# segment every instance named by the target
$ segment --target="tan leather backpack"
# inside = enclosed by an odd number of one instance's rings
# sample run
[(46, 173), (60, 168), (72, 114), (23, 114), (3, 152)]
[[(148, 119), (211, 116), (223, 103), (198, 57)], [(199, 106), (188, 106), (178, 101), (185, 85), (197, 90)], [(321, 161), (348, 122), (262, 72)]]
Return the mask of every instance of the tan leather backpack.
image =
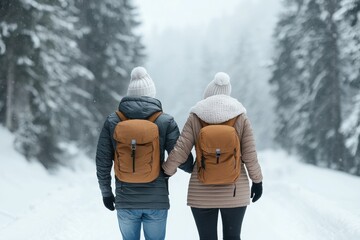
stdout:
[(122, 112), (118, 111), (116, 113), (121, 121), (116, 125), (113, 136), (116, 142), (116, 146), (114, 160), (114, 170), (117, 178), (122, 181), (132, 183), (145, 183), (153, 181), (159, 176), (160, 170), (160, 156), (159, 133), (158, 126), (153, 122), (160, 116), (162, 112), (158, 112), (154, 114), (147, 119), (128, 119)]
[(241, 160), (240, 141), (236, 130), (234, 126), (237, 118), (236, 117), (228, 121), (220, 124), (209, 124), (199, 119), (201, 123), (202, 127), (199, 133), (195, 147), (196, 153), (196, 159), (198, 170), (198, 179), (205, 184), (230, 184), (235, 182), (238, 178), (240, 174)]

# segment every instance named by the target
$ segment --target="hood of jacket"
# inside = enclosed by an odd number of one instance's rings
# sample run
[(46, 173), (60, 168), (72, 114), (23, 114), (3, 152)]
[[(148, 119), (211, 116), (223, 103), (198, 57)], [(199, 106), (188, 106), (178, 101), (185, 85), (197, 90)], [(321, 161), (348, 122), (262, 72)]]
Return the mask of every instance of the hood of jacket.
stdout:
[(132, 97), (129, 96), (122, 98), (118, 108), (122, 113), (124, 113), (127, 118), (132, 119), (144, 119), (148, 118), (153, 114), (158, 111), (162, 111), (162, 107), (161, 102), (157, 99), (145, 96), (137, 97)]
[(229, 120), (241, 114), (246, 113), (246, 109), (238, 100), (227, 95), (214, 95), (200, 101), (193, 107), (192, 107), (190, 111), (198, 116), (202, 120), (208, 123), (213, 124), (221, 123)]

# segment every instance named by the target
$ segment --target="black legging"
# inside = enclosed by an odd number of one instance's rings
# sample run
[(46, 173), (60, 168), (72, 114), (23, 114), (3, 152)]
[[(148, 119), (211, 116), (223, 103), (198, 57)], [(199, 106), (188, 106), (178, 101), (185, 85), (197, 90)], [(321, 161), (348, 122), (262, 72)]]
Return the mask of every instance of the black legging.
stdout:
[(201, 240), (217, 240), (217, 230), (218, 214), (220, 210), (222, 220), (223, 232), (223, 240), (240, 240), (241, 228), (246, 209), (246, 205), (245, 207), (229, 208), (195, 208), (191, 208), (196, 224), (200, 239)]

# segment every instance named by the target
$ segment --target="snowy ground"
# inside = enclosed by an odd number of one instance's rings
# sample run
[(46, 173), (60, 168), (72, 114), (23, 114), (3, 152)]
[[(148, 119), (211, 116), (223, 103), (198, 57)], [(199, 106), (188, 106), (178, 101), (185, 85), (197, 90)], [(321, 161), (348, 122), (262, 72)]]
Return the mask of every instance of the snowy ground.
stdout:
[[(21, 155), (12, 150), (12, 136), (0, 127), (0, 240), (78, 240), (121, 239), (117, 225), (116, 214), (107, 210), (103, 206), (95, 174), (95, 167), (87, 157), (79, 155), (76, 160), (75, 171), (64, 169), (55, 174), (49, 175), (39, 164), (26, 162)], [(242, 234), (242, 239), (298, 240), (360, 240), (360, 178), (337, 172), (305, 165), (279, 151), (263, 151), (259, 155), (264, 175), (264, 195), (258, 202), (249, 206), (245, 217)], [(169, 214), (167, 232), (167, 239), (173, 240), (182, 239), (198, 239), (194, 222), (189, 209), (186, 205), (186, 191), (189, 175), (179, 172), (170, 180), (171, 206)]]

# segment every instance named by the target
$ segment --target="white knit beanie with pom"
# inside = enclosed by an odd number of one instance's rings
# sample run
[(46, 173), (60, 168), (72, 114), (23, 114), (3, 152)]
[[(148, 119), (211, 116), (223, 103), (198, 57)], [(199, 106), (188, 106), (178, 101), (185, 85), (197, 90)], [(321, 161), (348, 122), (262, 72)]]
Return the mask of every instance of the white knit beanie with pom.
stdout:
[(156, 93), (156, 90), (155, 85), (153, 81), (149, 75), (144, 67), (136, 67), (132, 70), (131, 75), (131, 77), (127, 93), (127, 96), (134, 96), (138, 97), (142, 96), (155, 97)]
[(204, 99), (211, 96), (215, 95), (219, 95), (221, 94), (230, 96), (231, 92), (231, 86), (230, 79), (229, 75), (223, 72), (217, 72), (213, 80), (208, 84), (204, 92)]

